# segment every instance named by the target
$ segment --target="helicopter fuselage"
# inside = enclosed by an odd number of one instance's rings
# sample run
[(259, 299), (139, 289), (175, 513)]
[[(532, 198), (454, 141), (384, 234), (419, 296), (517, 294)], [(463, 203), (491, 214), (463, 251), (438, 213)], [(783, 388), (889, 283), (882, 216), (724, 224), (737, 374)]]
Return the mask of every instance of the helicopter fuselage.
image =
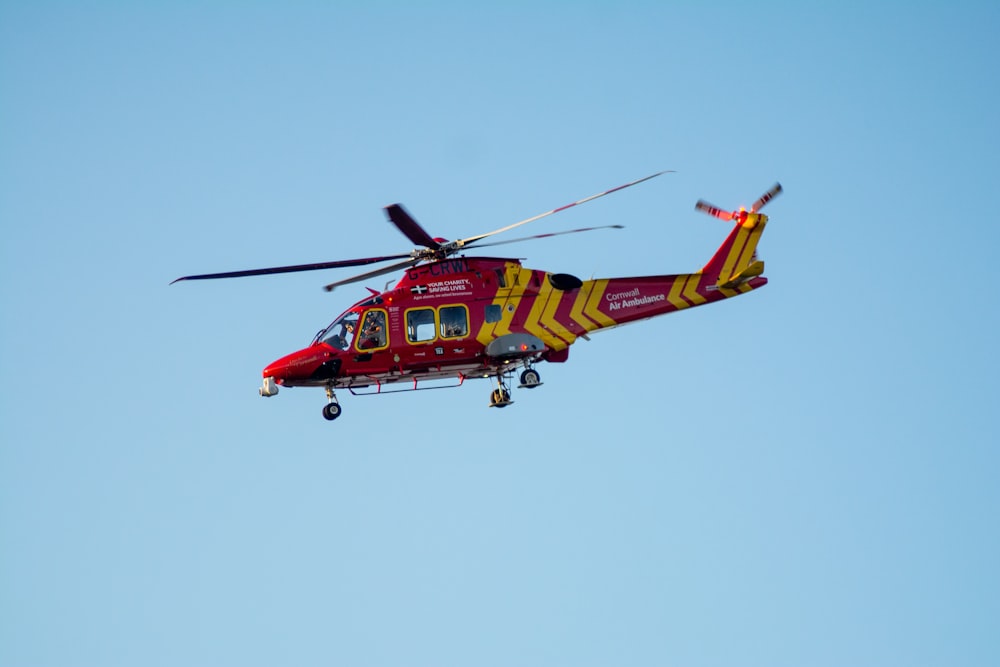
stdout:
[[(703, 271), (686, 274), (580, 280), (571, 275), (526, 268), (515, 258), (461, 257), (421, 264), (409, 269), (395, 287), (356, 303), (316, 337), (309, 346), (272, 362), (264, 369), (262, 395), (271, 395), (266, 387), (315, 386), (356, 389), (401, 384), (403, 388), (417, 388), (421, 381), (451, 378), (499, 377), (520, 367), (530, 369), (537, 361), (566, 362), (571, 344), (593, 332), (739, 295), (767, 284), (767, 279), (758, 274), (764, 267), (733, 276), (734, 269), (750, 267), (754, 247), (767, 218), (756, 214), (749, 224), (737, 225), (731, 236)], [(381, 329), (373, 333), (366, 330), (370, 324)]]
[(726, 211), (699, 199), (694, 208), (734, 225), (729, 235), (702, 270), (693, 273), (582, 280), (572, 275), (525, 268), (518, 259), (464, 256), (470, 249), (623, 226), (615, 224), (553, 232), (505, 241), (486, 241), (492, 237), (668, 173), (664, 170), (495, 230), (451, 241), (431, 236), (399, 203), (384, 207), (389, 222), (418, 247), (407, 253), (184, 276), (172, 282), (242, 277), (376, 265), (384, 266), (324, 286), (328, 290), (404, 270), (403, 276), (391, 291), (377, 292), (350, 307), (315, 337), (310, 345), (278, 359), (264, 368), (260, 396), (275, 396), (281, 387), (325, 387), (328, 401), (322, 416), (331, 421), (342, 413), (335, 389), (383, 391), (383, 387), (418, 390), (422, 381), (452, 379), (461, 384), (468, 378), (495, 378), (496, 386), (490, 397), (491, 408), (510, 405), (509, 379), (521, 368), (519, 388), (536, 388), (542, 383), (534, 366), (541, 361), (566, 362), (571, 344), (593, 332), (737, 296), (767, 284), (756, 249), (768, 218), (758, 211), (783, 190), (777, 182), (747, 209)]

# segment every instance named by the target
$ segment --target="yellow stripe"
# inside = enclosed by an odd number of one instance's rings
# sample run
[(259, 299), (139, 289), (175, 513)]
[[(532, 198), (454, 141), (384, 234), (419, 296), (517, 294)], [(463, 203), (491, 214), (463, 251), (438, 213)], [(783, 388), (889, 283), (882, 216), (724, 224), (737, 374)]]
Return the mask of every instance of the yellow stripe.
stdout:
[[(477, 341), (484, 346), (488, 344), (493, 338), (492, 334), (495, 324), (491, 322), (484, 322), (479, 332), (476, 337)], [(499, 305), (495, 299), (491, 305)]]
[(586, 317), (583, 313), (583, 309), (594, 286), (593, 281), (585, 281), (578, 293), (570, 312), (571, 319), (581, 326), (586, 331), (592, 331), (600, 327), (598, 325)]
[(549, 297), (541, 316), (540, 325), (545, 327), (555, 335), (559, 337), (558, 342), (553, 344), (553, 349), (560, 350), (572, 344), (576, 339), (576, 335), (567, 329), (565, 325), (560, 322), (556, 319), (556, 314), (565, 295), (563, 291), (553, 290)]
[[(547, 303), (554, 291), (549, 281), (546, 280), (542, 282), (538, 295), (534, 297), (534, 302), (525, 321), (524, 326), (525, 330), (533, 334), (544, 341), (549, 348), (556, 349), (563, 349), (566, 347), (565, 342), (560, 339), (539, 324), (539, 320), (543, 313)], [(558, 304), (558, 297), (556, 301)]]
[(758, 224), (753, 229), (733, 272), (728, 274), (724, 273), (722, 277), (728, 280), (732, 277), (733, 273), (741, 271), (749, 265), (758, 242), (763, 230), (763, 224)]
[[(516, 286), (515, 279), (519, 265), (509, 262), (504, 266), (504, 278), (506, 287), (498, 287), (491, 305), (501, 306), (501, 322), (485, 322), (477, 336), (477, 341), (485, 346), (498, 336), (509, 331), (509, 326), (514, 312), (509, 312), (507, 307), (511, 302), (511, 296)], [(516, 300), (512, 305), (516, 308)]]
[(520, 303), (521, 299), (520, 295), (516, 295), (510, 294), (504, 303), (502, 308), (501, 321), (495, 324), (492, 337), (496, 338), (510, 333), (510, 327), (514, 315)]
[(540, 288), (538, 295), (535, 299), (526, 319), (524, 323), (524, 328), (530, 332), (541, 337), (535, 330), (537, 327), (537, 322), (544, 306), (544, 302), (551, 291), (551, 287), (547, 280)]
[(521, 304), (524, 291), (520, 284), (523, 274), (530, 275), (530, 271), (525, 271), (518, 263), (506, 263), (506, 281), (508, 285), (507, 298), (503, 306), (501, 321), (497, 323), (494, 329), (494, 338), (509, 334), (513, 318)]
[(733, 268), (736, 264), (737, 260), (745, 247), (750, 231), (746, 228), (741, 226), (733, 245), (730, 250), (720, 274), (719, 283), (728, 281), (734, 272)]
[(695, 306), (703, 304), (707, 301), (702, 295), (697, 292), (701, 278), (701, 273), (691, 274), (691, 275), (683, 292), (683, 296)]
[(617, 322), (598, 310), (598, 307), (603, 297), (609, 281), (607, 278), (601, 280), (591, 281), (594, 285), (584, 309), (584, 313), (597, 324), (599, 328), (614, 326)]
[(687, 307), (688, 305), (681, 296), (683, 288), (689, 277), (688, 275), (681, 275), (676, 277), (668, 294), (668, 300), (673, 306), (679, 310)]

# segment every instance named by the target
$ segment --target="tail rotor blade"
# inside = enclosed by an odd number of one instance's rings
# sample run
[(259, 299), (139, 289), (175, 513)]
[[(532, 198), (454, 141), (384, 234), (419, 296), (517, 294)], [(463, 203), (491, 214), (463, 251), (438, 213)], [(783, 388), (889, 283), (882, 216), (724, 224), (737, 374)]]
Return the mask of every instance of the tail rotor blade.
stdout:
[(732, 220), (734, 216), (734, 212), (725, 211), (714, 206), (703, 200), (699, 200), (695, 206), (696, 210), (701, 211), (720, 219), (724, 221), (728, 221)]
[(750, 210), (751, 213), (756, 213), (771, 200), (782, 192), (782, 187), (779, 182), (777, 183), (757, 200), (752, 206)]

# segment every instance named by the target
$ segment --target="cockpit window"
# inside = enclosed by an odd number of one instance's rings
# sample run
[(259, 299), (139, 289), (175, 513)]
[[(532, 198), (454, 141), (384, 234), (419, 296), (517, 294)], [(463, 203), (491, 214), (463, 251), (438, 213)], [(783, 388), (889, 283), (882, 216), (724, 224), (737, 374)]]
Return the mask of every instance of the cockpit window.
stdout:
[(343, 350), (348, 348), (354, 340), (357, 328), (358, 314), (353, 312), (348, 312), (328, 327), (323, 336), (323, 342), (328, 344), (337, 349)]
[(357, 342), (358, 349), (367, 350), (382, 348), (387, 345), (386, 328), (386, 313), (382, 310), (369, 310), (364, 316), (361, 328), (361, 332)]

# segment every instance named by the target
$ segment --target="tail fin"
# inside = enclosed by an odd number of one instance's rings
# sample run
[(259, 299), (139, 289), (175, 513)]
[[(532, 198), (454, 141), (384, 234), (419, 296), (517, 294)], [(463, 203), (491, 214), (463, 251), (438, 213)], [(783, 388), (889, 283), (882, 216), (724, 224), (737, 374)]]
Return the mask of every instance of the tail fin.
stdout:
[(765, 215), (759, 213), (760, 209), (783, 191), (781, 184), (777, 182), (757, 200), (748, 211), (742, 208), (731, 212), (724, 211), (702, 200), (696, 203), (695, 208), (712, 216), (727, 221), (735, 221), (736, 225), (729, 236), (702, 271), (703, 276), (715, 284), (717, 288), (730, 289), (739, 286), (748, 280), (763, 275), (764, 263), (757, 258), (756, 247), (768, 219)]
[(731, 288), (748, 279), (762, 275), (765, 263), (757, 258), (756, 247), (767, 221), (767, 216), (756, 213), (741, 212), (733, 218), (738, 222), (733, 230), (711, 259), (702, 270), (702, 274), (721, 288)]

